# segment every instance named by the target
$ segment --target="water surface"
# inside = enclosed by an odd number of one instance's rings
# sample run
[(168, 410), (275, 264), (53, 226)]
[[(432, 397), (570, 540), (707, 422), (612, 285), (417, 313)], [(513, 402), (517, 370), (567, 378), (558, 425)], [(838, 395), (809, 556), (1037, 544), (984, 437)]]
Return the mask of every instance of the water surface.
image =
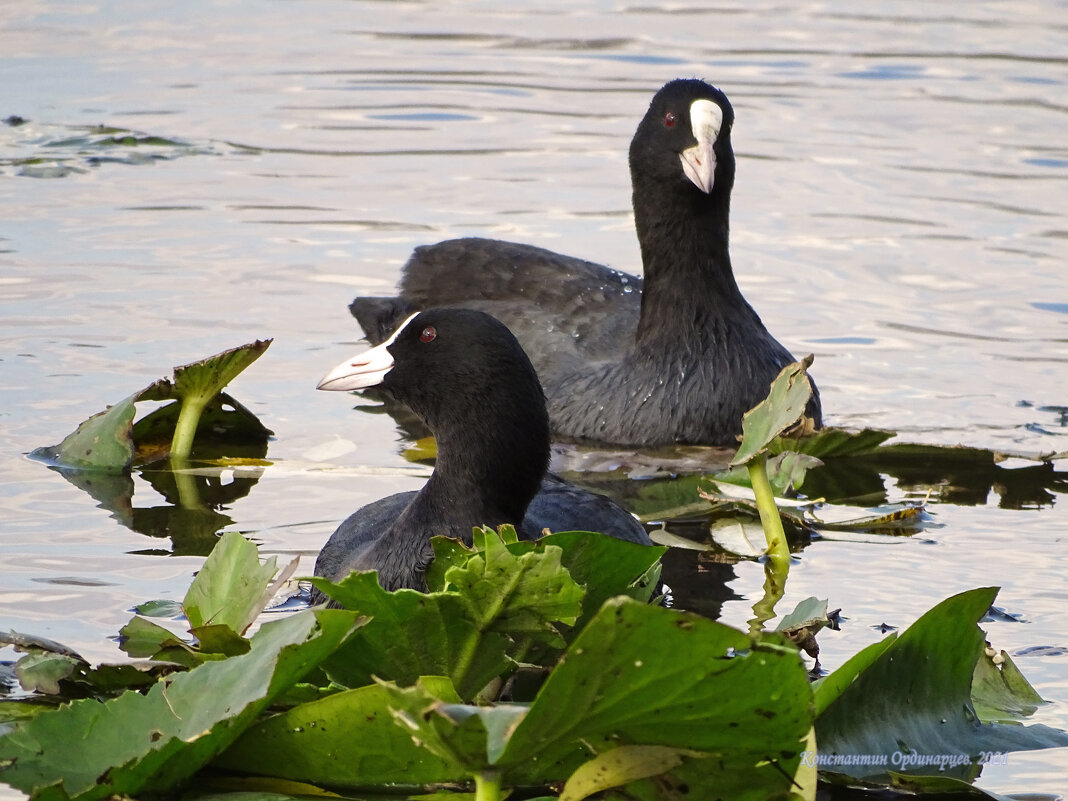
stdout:
[[(312, 389), (324, 371), (352, 351), (361, 336), (345, 307), (355, 294), (389, 292), (412, 246), (464, 234), (515, 239), (636, 271), (640, 265), (630, 212), (626, 146), (653, 92), (669, 78), (699, 76), (724, 88), (735, 106), (738, 167), (732, 218), (733, 259), (739, 283), (772, 332), (797, 355), (811, 352), (829, 424), (892, 428), (906, 440), (1032, 454), (1068, 452), (1068, 289), (1067, 15), (1063, 3), (716, 4), (529, 3), (305, 2), (73, 3), (39, 0), (0, 7), (0, 262), (0, 625), (64, 641), (94, 661), (121, 657), (111, 638), (142, 599), (181, 596), (200, 562), (159, 529), (155, 538), (133, 531), (60, 476), (23, 456), (34, 447), (56, 442), (80, 421), (186, 362), (257, 338), (275, 337), (271, 350), (230, 388), (277, 433), (257, 483), (234, 492), (222, 512), (267, 553), (312, 555), (344, 516), (365, 501), (420, 484), (427, 471), (403, 460), (401, 435), (387, 416), (354, 412), (346, 398)], [(966, 588), (997, 584), (1009, 618), (986, 625), (990, 640), (1009, 651), (1051, 704), (1035, 718), (1068, 729), (1068, 591), (1064, 579), (1066, 514), (1063, 481), (1018, 504), (1001, 478), (962, 499), (949, 475), (914, 481), (888, 476), (879, 482), (888, 500), (931, 495), (936, 527), (892, 545), (821, 540), (805, 550), (780, 609), (812, 593), (843, 609), (846, 627), (821, 639), (828, 668), (880, 635), (873, 625), (905, 626), (941, 598)], [(987, 767), (979, 784), (1002, 793), (1064, 790), (1063, 751), (1011, 756), (1008, 766)], [(727, 586), (708, 590), (725, 622), (743, 624), (761, 587), (760, 566), (745, 562), (725, 572), (695, 565), (693, 581), (727, 579)], [(136, 476), (135, 511), (167, 505), (142, 477)]]

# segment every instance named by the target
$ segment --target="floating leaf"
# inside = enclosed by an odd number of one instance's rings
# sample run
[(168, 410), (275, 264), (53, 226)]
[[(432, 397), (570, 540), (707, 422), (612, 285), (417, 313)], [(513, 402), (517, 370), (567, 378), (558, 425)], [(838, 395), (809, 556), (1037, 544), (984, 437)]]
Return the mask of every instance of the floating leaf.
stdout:
[(710, 551), (714, 550), (713, 546), (707, 543), (680, 536), (668, 531), (664, 528), (650, 532), (650, 539), (655, 543), (659, 545), (687, 550), (706, 551)]
[[(996, 596), (997, 588), (983, 588), (955, 595), (930, 610), (900, 636), (870, 647), (839, 669), (846, 670), (846, 680), (838, 681), (832, 673), (817, 690), (817, 703), (821, 705), (820, 694), (840, 692), (824, 709), (815, 722), (822, 760), (828, 755), (868, 755), (878, 760), (870, 764), (840, 764), (832, 771), (867, 780), (886, 779), (889, 769), (920, 775), (941, 773), (942, 766), (923, 761), (945, 756), (957, 759), (957, 771), (966, 778), (982, 752), (1023, 750), (1068, 745), (1068, 734), (1043, 726), (1016, 726), (980, 723), (971, 702), (971, 684), (977, 660), (985, 647), (982, 631), (976, 626)], [(901, 764), (901, 754), (914, 762)], [(856, 670), (860, 662), (868, 663), (866, 669)]]
[(156, 617), (173, 618), (184, 614), (181, 604), (176, 601), (164, 599), (159, 599), (138, 604), (133, 611), (140, 615), (147, 617)]
[(721, 548), (729, 552), (745, 558), (757, 558), (764, 554), (767, 549), (766, 539), (762, 526), (754, 520), (740, 517), (729, 517), (715, 520), (708, 529), (714, 543)]
[(118, 473), (128, 470), (133, 458), (134, 449), (131, 435), (136, 401), (142, 393), (138, 392), (86, 420), (72, 433), (57, 445), (38, 448), (30, 453), (30, 457), (58, 466)]
[(0, 632), (0, 645), (8, 645), (13, 646), (20, 651), (39, 650), (69, 656), (84, 661), (78, 653), (66, 645), (44, 637), (12, 631)]
[(895, 436), (896, 432), (887, 430), (867, 429), (856, 432), (835, 428), (825, 428), (801, 438), (787, 438), (777, 437), (770, 442), (768, 448), (771, 453), (780, 453), (786, 451), (793, 451), (822, 459), (861, 455), (874, 452), (886, 441)]
[[(922, 528), (925, 522), (929, 519), (926, 514), (926, 503), (922, 501), (904, 501), (868, 510), (870, 514), (833, 521), (818, 519), (812, 520), (812, 525), (822, 531), (856, 531), (911, 534)], [(825, 511), (840, 516), (846, 507), (830, 507)]]
[(264, 624), (253, 640), (252, 650), (245, 655), (206, 664), (153, 686), (145, 696), (131, 691), (104, 703), (93, 700), (77, 701), (21, 724), (0, 740), (0, 764), (5, 764), (4, 781), (17, 789), (47, 799), (100, 799), (115, 795), (151, 794), (165, 791), (192, 774), (235, 739), (276, 696), (310, 670), (348, 636), (355, 625), (354, 614), (337, 610), (308, 611)]

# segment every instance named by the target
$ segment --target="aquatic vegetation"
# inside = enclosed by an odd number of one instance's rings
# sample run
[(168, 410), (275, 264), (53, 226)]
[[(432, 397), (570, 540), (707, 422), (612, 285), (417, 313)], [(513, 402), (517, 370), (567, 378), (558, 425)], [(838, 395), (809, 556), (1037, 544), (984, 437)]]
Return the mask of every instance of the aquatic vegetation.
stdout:
[[(814, 798), (817, 781), (935, 793), (951, 789), (984, 795), (969, 784), (995, 754), (1068, 745), (1068, 734), (1042, 725), (1020, 726), (1043, 702), (1005, 653), (989, 648), (979, 624), (997, 595), (996, 587), (978, 588), (944, 600), (904, 631), (872, 644), (814, 683), (799, 652), (818, 653), (816, 637), (836, 616), (823, 600), (806, 599), (768, 631), (790, 570), (784, 521), (797, 523), (811, 501), (780, 497), (801, 486), (816, 457), (781, 449), (808, 399), (804, 362), (784, 368), (767, 401), (750, 413), (734, 467), (705, 490), (706, 504), (730, 504), (760, 519), (766, 548), (747, 543), (765, 563), (765, 593), (746, 632), (656, 603), (664, 547), (643, 546), (587, 532), (553, 533), (536, 542), (519, 541), (511, 527), (475, 529), (472, 546), (436, 537), (426, 592), (382, 590), (374, 573), (354, 573), (340, 581), (310, 580), (342, 608), (263, 613), (297, 563), (260, 562), (256, 547), (235, 531), (222, 535), (181, 601), (150, 600), (119, 633), (120, 648), (136, 662), (95, 666), (60, 644), (12, 631), (0, 639), (26, 653), (14, 670), (28, 696), (0, 701), (0, 780), (40, 800), (178, 794), (191, 787), (289, 797), (335, 791), (401, 793), (495, 801), (514, 789), (577, 801), (598, 792), (606, 799), (674, 799), (688, 788), (712, 787), (731, 799)], [(57, 458), (94, 444), (85, 473), (128, 469), (137, 449), (131, 397), (111, 419), (75, 433), (77, 445), (55, 448)], [(198, 380), (185, 368), (151, 395), (204, 399), (259, 354), (231, 351), (212, 358)], [(892, 510), (835, 525), (866, 530), (913, 522), (914, 510)], [(158, 440), (183, 419), (174, 404), (152, 427)], [(720, 492), (747, 481), (757, 490), (750, 496)], [(833, 448), (853, 448), (849, 439), (834, 435)], [(880, 447), (880, 436), (862, 434), (869, 447)]]

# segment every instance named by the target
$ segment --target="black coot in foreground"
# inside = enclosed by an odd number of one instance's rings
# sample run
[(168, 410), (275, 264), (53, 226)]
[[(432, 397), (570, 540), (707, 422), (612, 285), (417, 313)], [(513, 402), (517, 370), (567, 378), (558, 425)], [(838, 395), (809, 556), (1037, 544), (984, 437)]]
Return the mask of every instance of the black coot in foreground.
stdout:
[(651, 544), (646, 532), (630, 514), (603, 496), (594, 495), (547, 473), (550, 443), (544, 396), (533, 367), (512, 332), (491, 316), (474, 310), (440, 309), (412, 315), (384, 342), (333, 369), (317, 386), (324, 390), (355, 390), (374, 386), (411, 408), (435, 434), (438, 452), (435, 470), (421, 491), (395, 494), (363, 507), (343, 521), (320, 552), (314, 573), (337, 581), (353, 570), (377, 570), (382, 587), (423, 589), (423, 572), (433, 556), (429, 540), (434, 535), (451, 536), (470, 544), (473, 526), (514, 524), (523, 539), (538, 539), (543, 529), (596, 531), (638, 543)]
[[(772, 337), (741, 293), (733, 275), (728, 246), (729, 202), (736, 167), (730, 137), (734, 114), (726, 95), (700, 80), (674, 80), (657, 92), (629, 147), (634, 211), (645, 280), (596, 264), (526, 245), (476, 238), (454, 240), (417, 248), (405, 267), (398, 298), (357, 298), (349, 307), (372, 342), (379, 342), (410, 312), (444, 305), (482, 309), (501, 319), (515, 333), (535, 365), (547, 396), (552, 430), (559, 437), (642, 447), (675, 443), (734, 445), (743, 414), (764, 398), (775, 375), (794, 357)], [(818, 393), (806, 412), (816, 426), (822, 425)]]

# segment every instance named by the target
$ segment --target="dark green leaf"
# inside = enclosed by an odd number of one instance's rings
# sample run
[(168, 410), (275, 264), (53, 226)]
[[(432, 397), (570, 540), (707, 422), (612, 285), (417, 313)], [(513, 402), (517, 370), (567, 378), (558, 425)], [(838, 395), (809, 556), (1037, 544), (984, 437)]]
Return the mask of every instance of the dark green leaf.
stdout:
[[(942, 774), (941, 766), (921, 763), (948, 755), (964, 761), (954, 771), (946, 767), (947, 775), (970, 776), (975, 762), (982, 752), (1002, 752), (1068, 745), (1068, 734), (1043, 726), (1016, 726), (980, 723), (971, 701), (971, 685), (976, 663), (985, 646), (983, 634), (976, 624), (986, 612), (997, 593), (996, 588), (983, 588), (955, 595), (936, 606), (882, 650), (823, 711), (816, 723), (821, 755), (873, 755), (886, 761), (881, 765), (840, 765), (834, 771), (860, 778), (887, 780), (887, 771), (892, 769), (911, 774)], [(900, 754), (915, 754), (919, 764), (912, 766), (893, 761)], [(867, 650), (862, 653), (867, 660), (872, 654)]]
[(442, 757), (415, 744), (412, 730), (395, 724), (392, 709), (407, 708), (410, 714), (417, 716), (426, 703), (459, 702), (459, 697), (447, 679), (427, 677), (420, 681), (410, 703), (403, 702), (385, 685), (373, 685), (338, 693), (268, 718), (252, 727), (214, 762), (216, 766), (230, 770), (340, 787), (364, 787), (389, 784), (413, 786), (466, 779), (469, 775), (455, 759)]
[(97, 799), (119, 794), (161, 793), (192, 774), (236, 738), (274, 698), (335, 649), (353, 631), (355, 615), (338, 610), (308, 611), (264, 624), (253, 639), (252, 651), (245, 655), (207, 664), (155, 685), (145, 696), (131, 691), (105, 703), (85, 699), (40, 715), (0, 739), (0, 764), (7, 764), (3, 780), (20, 790), (48, 798)]
[(424, 675), (446, 675), (452, 677), (462, 697), (470, 700), (492, 679), (508, 669), (511, 663), (507, 655), (511, 642), (502, 634), (479, 631), (468, 615), (468, 609), (456, 595), (444, 593), (424, 594), (405, 589), (387, 593), (378, 583), (376, 572), (352, 574), (336, 585), (316, 577), (314, 584), (345, 607), (373, 619), (324, 665), (331, 679), (346, 687), (358, 687), (369, 683), (374, 676), (408, 686)]
[(581, 612), (582, 590), (561, 566), (562, 548), (551, 545), (517, 556), (509, 551), (504, 538), (490, 528), (476, 530), (474, 543), (478, 553), (470, 558), (465, 565), (452, 567), (445, 575), (446, 585), (455, 588), (470, 617), (480, 631), (543, 637), (548, 641), (562, 643), (554, 623), (573, 624)]
[(896, 640), (898, 634), (894, 632), (882, 640), (871, 644), (850, 658), (832, 673), (813, 682), (815, 701), (815, 713), (817, 717), (865, 670)]
[(553, 670), (496, 764), (526, 778), (542, 780), (563, 778), (542, 774), (528, 756), (538, 754), (542, 767), (574, 754), (578, 743), (587, 743), (600, 750), (622, 745), (656, 745), (715, 754), (716, 759), (696, 759), (687, 763), (707, 781), (725, 771), (743, 771), (746, 783), (771, 791), (788, 789), (789, 779), (799, 764), (803, 741), (811, 727), (811, 697), (806, 672), (795, 648), (776, 635), (766, 634), (756, 644), (741, 632), (700, 617), (618, 598), (608, 601), (568, 650), (560, 664)]
[(648, 571), (655, 568), (667, 548), (645, 546), (590, 532), (561, 532), (551, 534), (538, 541), (538, 549), (552, 546), (562, 548), (561, 562), (573, 580), (584, 588), (585, 594), (582, 600), (582, 614), (575, 627), (580, 631), (608, 598), (618, 595), (629, 595), (637, 600), (649, 601), (658, 586), (658, 576), (642, 583)]

